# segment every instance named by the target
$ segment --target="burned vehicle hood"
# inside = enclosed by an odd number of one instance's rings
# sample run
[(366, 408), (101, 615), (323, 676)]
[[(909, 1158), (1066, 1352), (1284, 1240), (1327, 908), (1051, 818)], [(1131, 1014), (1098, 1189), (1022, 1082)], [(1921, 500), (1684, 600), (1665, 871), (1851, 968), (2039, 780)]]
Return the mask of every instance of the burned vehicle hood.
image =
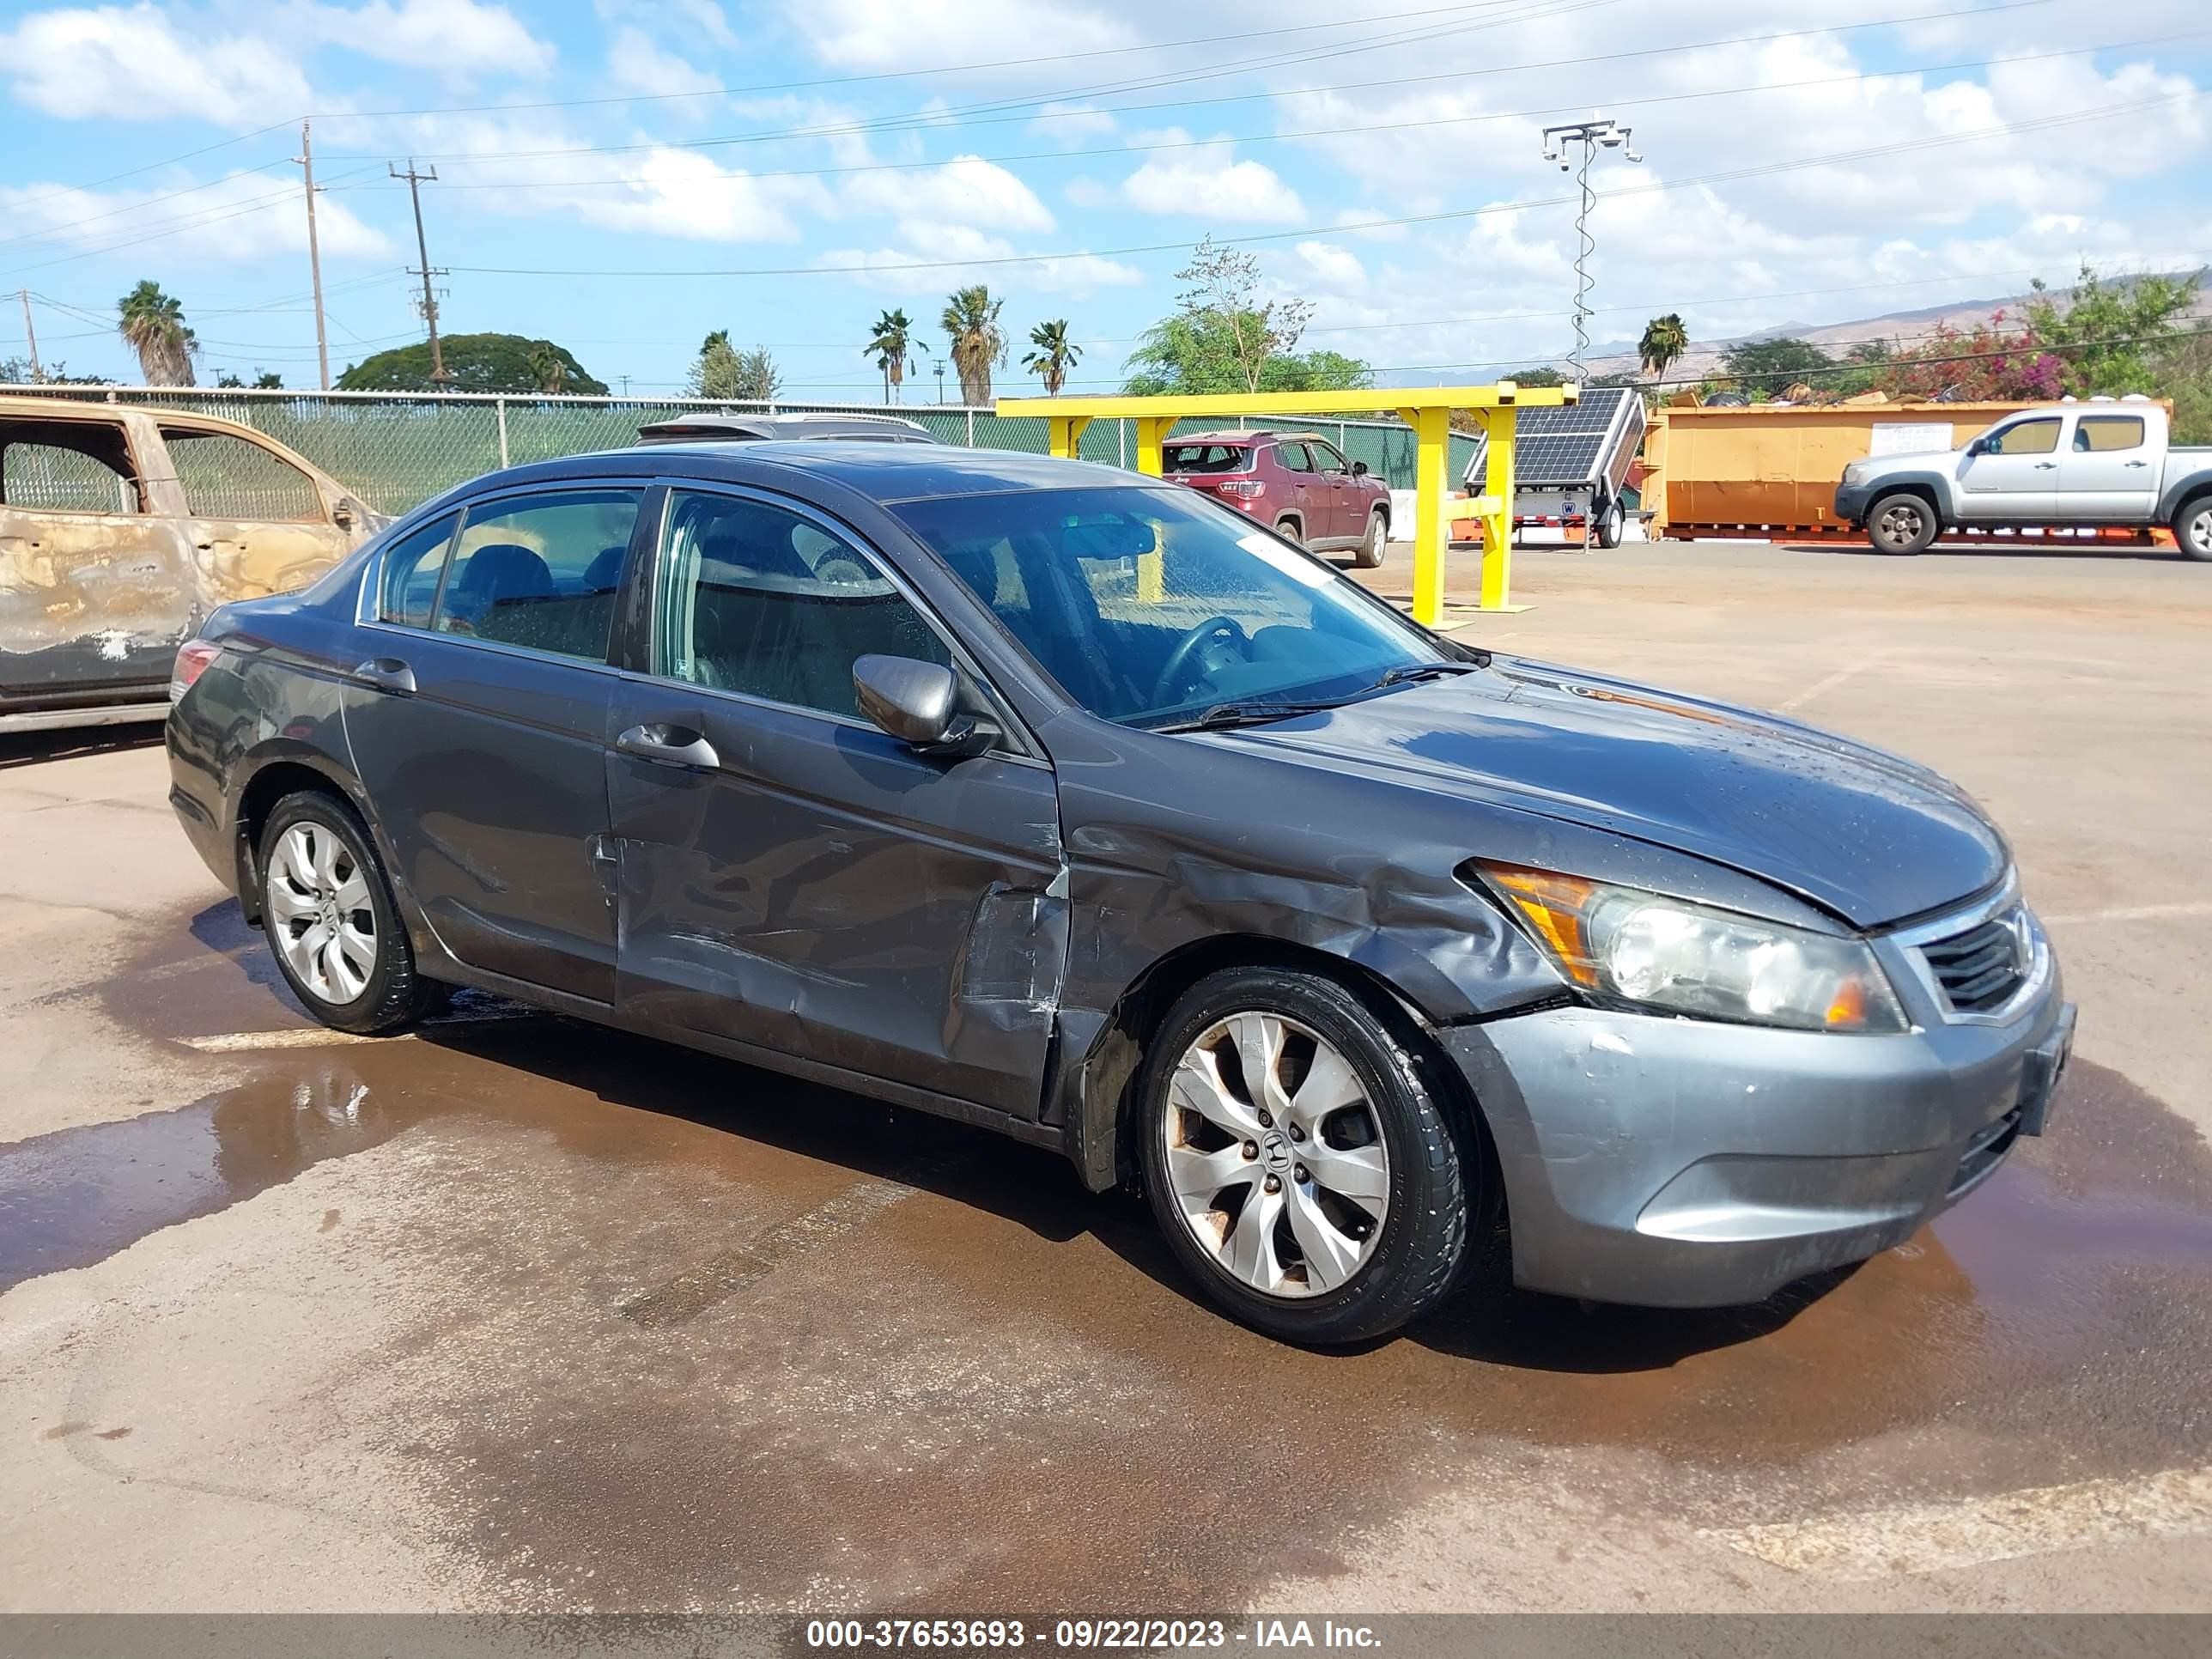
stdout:
[[(1491, 670), (1408, 687), (1312, 715), (1229, 734), (1231, 740), (1266, 746), (1656, 844), (1740, 871), (1793, 893), (1863, 928), (1945, 908), (1994, 884), (2007, 871), (2010, 854), (2000, 834), (1965, 793), (1929, 769), (1891, 754), (1771, 715), (1571, 670), (1500, 658)], [(1469, 846), (1468, 853), (1512, 859), (1511, 847)]]

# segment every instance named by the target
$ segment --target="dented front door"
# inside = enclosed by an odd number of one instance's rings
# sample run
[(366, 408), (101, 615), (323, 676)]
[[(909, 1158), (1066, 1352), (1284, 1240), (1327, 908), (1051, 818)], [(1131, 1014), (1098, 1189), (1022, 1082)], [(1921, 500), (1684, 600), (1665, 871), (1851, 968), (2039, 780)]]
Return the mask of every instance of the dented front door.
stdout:
[(636, 680), (609, 726), (618, 733), (642, 726), (702, 740), (693, 765), (616, 750), (609, 755), (610, 799), (619, 864), (619, 983), (624, 1012), (968, 1100), (1024, 1118), (1035, 1118), (1067, 943), (1054, 775), (1042, 763), (994, 755), (956, 761), (925, 757), (872, 726), (710, 691)]
[(245, 434), (164, 421), (158, 428), (166, 473), (159, 483), (172, 485), (186, 517), (182, 526), (206, 606), (296, 590), (316, 579), (343, 557), (355, 543), (354, 527), (336, 523), (330, 499), (317, 481), (281, 455)]

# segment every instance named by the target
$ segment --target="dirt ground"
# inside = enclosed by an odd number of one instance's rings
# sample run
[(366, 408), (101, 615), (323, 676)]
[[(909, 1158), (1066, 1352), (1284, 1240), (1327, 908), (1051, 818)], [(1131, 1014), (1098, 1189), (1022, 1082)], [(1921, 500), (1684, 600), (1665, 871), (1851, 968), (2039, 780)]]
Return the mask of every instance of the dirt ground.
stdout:
[[(160, 749), (104, 735), (0, 739), (0, 1609), (929, 1610), (945, 1612), (2212, 1608), (2212, 1022), (2211, 568), (2115, 556), (1875, 557), (1704, 544), (1519, 556), (1513, 616), (1454, 617), (1498, 648), (1774, 707), (1920, 757), (1966, 784), (2007, 827), (2082, 1012), (2077, 1059), (2045, 1137), (1908, 1245), (1756, 1308), (1695, 1315), (1597, 1308), (1479, 1286), (1402, 1336), (1350, 1354), (1295, 1352), (1230, 1326), (1194, 1299), (1136, 1202), (1086, 1194), (1060, 1160), (976, 1132), (586, 1026), (473, 1000), (415, 1037), (333, 1042), (309, 1024), (170, 819)], [(1402, 594), (1410, 579), (1397, 548), (1375, 584)]]

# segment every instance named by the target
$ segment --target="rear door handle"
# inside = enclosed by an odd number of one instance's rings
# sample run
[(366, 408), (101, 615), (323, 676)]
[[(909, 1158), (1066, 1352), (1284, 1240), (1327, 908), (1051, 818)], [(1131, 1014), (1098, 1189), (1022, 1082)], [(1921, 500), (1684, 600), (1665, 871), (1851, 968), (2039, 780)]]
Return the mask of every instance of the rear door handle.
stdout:
[(618, 736), (615, 744), (619, 750), (650, 762), (697, 769), (713, 769), (720, 765), (718, 752), (700, 732), (688, 726), (667, 723), (647, 723), (629, 728)]
[(413, 696), (418, 688), (410, 665), (396, 658), (380, 658), (364, 661), (353, 672), (356, 681), (374, 690), (398, 696)]

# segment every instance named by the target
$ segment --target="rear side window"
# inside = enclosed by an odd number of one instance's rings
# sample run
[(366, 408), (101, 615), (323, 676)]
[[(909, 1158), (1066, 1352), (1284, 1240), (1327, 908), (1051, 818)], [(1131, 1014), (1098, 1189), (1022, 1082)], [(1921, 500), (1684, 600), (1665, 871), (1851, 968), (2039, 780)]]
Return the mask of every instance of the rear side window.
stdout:
[(141, 513), (142, 496), (123, 429), (119, 423), (33, 422), (0, 423), (0, 502), (18, 508), (108, 514)]
[(447, 548), (459, 520), (458, 514), (449, 514), (413, 532), (388, 548), (382, 557), (379, 617), (381, 621), (419, 629), (428, 627)]
[(449, 559), (433, 616), (434, 629), (574, 658), (604, 662), (610, 645), (616, 596), (642, 495), (637, 490), (568, 490), (498, 501), (470, 513)]
[(1246, 470), (1250, 465), (1250, 452), (1248, 447), (1218, 443), (1168, 444), (1163, 451), (1163, 471), (1174, 473), (1221, 473)]
[(951, 665), (950, 653), (940, 637), (884, 574), (875, 558), (798, 514), (761, 501), (680, 491), (672, 498), (659, 576), (655, 659), (660, 672), (682, 681), (832, 714), (859, 718), (851, 666), (862, 654), (878, 653)]
[(2060, 422), (2056, 419), (2022, 422), (2008, 428), (2000, 434), (1992, 447), (1992, 453), (2008, 456), (2045, 454), (2054, 453), (2057, 446)]
[(2077, 452), (2094, 453), (2132, 449), (2142, 446), (2145, 434), (2144, 421), (2139, 416), (2083, 416), (2079, 420), (2073, 447)]
[(327, 517), (319, 492), (313, 481), (297, 467), (258, 445), (232, 434), (163, 428), (161, 435), (184, 493), (187, 513), (197, 518), (272, 521), (325, 522)]

